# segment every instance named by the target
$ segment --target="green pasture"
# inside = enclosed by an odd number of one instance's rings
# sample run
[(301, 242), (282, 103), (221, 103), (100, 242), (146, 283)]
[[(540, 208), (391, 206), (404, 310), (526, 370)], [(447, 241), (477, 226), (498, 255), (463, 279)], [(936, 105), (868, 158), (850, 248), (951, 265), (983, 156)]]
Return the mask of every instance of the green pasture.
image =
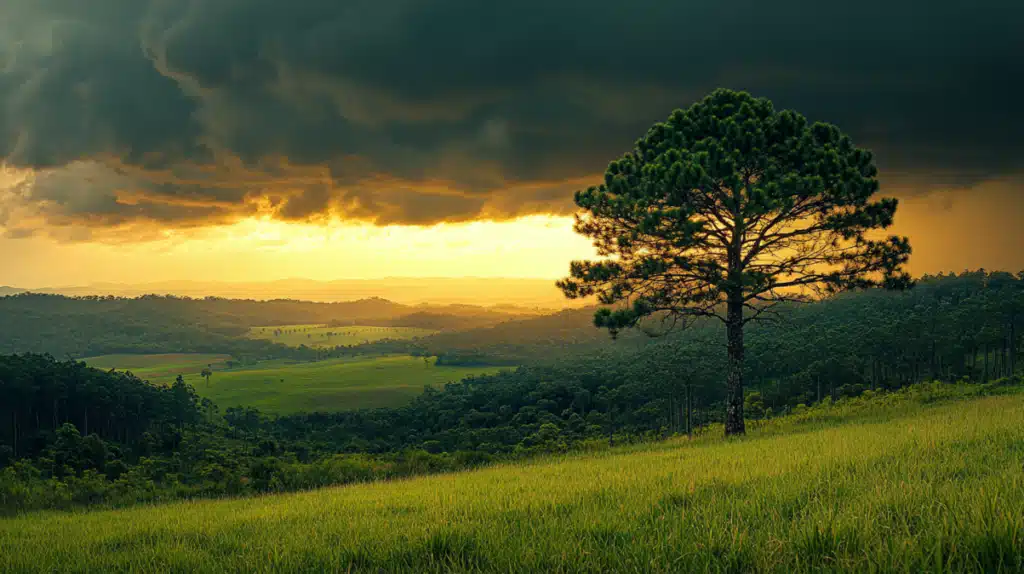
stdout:
[[(180, 374), (203, 396), (211, 399), (223, 409), (234, 406), (252, 406), (266, 412), (285, 413), (300, 411), (329, 411), (396, 406), (406, 403), (422, 392), (425, 386), (438, 386), (470, 376), (498, 372), (499, 367), (484, 367), (436, 366), (434, 360), (408, 356), (358, 357), (309, 362), (281, 360), (265, 361), (252, 365), (227, 367), (230, 356), (195, 354), (155, 355), (128, 355), (108, 355), (84, 359), (88, 365), (103, 369), (130, 371), (141, 378), (157, 383), (170, 383)], [(208, 381), (199, 374), (212, 365), (213, 374)]]
[(348, 326), (330, 327), (322, 325), (286, 325), (284, 326), (264, 326), (251, 328), (248, 336), (252, 338), (263, 339), (290, 346), (297, 347), (301, 345), (316, 348), (355, 345), (386, 339), (409, 339), (429, 335), (437, 332), (432, 330), (409, 327), (363, 326)]
[(305, 363), (275, 361), (214, 373), (208, 382), (197, 374), (185, 375), (185, 380), (194, 386), (200, 395), (210, 398), (223, 409), (232, 406), (252, 406), (266, 412), (329, 411), (395, 406), (406, 403), (423, 391), (425, 386), (437, 386), (473, 375), (492, 373), (501, 369), (493, 367), (470, 367), (436, 366), (433, 361), (409, 356), (388, 356), (384, 357), (337, 359)]
[(105, 370), (115, 369), (121, 371), (130, 371), (140, 378), (157, 383), (170, 383), (179, 375), (198, 375), (204, 369), (218, 370), (227, 368), (227, 361), (231, 360), (230, 355), (218, 354), (117, 354), (92, 357), (83, 360), (89, 366)]

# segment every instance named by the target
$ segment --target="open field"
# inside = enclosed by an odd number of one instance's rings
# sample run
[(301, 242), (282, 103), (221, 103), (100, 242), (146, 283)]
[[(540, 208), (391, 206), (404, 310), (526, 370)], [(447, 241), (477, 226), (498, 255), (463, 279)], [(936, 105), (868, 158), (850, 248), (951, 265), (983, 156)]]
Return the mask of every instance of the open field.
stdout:
[(211, 368), (215, 370), (226, 368), (226, 362), (232, 359), (229, 355), (214, 354), (116, 354), (86, 358), (82, 360), (90, 366), (104, 370), (115, 369), (122, 371), (130, 371), (140, 378), (157, 383), (171, 383), (179, 374), (186, 375), (197, 375), (205, 368)]
[(1024, 397), (1019, 394), (913, 408), (911, 412), (863, 413), (844, 423), (783, 433), (755, 430), (747, 440), (673, 441), (456, 474), (326, 489), (315, 492), (226, 501), (209, 501), (72, 514), (36, 513), (0, 521), (0, 571), (94, 570), (113, 571), (303, 571), (688, 572), (777, 572), (858, 571), (909, 572), (1020, 572), (1024, 567)]
[(407, 339), (434, 334), (432, 330), (409, 327), (363, 326), (347, 326), (329, 327), (322, 325), (287, 325), (283, 326), (275, 326), (253, 327), (247, 335), (251, 338), (263, 339), (290, 346), (327, 347), (354, 345), (386, 339)]
[(270, 361), (254, 366), (214, 372), (209, 385), (197, 374), (185, 375), (185, 380), (194, 386), (200, 395), (210, 398), (223, 409), (232, 406), (251, 406), (267, 412), (326, 411), (403, 405), (422, 392), (426, 385), (437, 386), (473, 375), (497, 372), (497, 367), (468, 367), (436, 366), (433, 361), (409, 356), (388, 356), (386, 357), (337, 359), (310, 363), (295, 363), (284, 361)]
[[(94, 357), (83, 360), (89, 365), (103, 369), (128, 370), (143, 379), (156, 383), (171, 383), (179, 373), (203, 396), (211, 399), (223, 409), (232, 406), (252, 406), (266, 412), (283, 413), (314, 410), (325, 411), (396, 406), (404, 404), (423, 391), (424, 385), (437, 386), (473, 375), (498, 372), (498, 367), (435, 366), (433, 358), (426, 362), (421, 358), (405, 356), (336, 359), (310, 363), (298, 363), (284, 360), (268, 361), (253, 365), (229, 369), (225, 363), (232, 358), (226, 355), (184, 354), (158, 355), (137, 355), (125, 354)], [(213, 375), (208, 385), (200, 372), (212, 364)]]

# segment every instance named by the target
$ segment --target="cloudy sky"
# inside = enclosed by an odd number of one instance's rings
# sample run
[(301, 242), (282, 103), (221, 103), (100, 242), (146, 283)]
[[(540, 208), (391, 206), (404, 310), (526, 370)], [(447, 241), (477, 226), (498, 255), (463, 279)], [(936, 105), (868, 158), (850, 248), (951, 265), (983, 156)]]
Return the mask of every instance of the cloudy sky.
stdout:
[(597, 181), (605, 166), (656, 122), (719, 86), (748, 90), (815, 119), (835, 123), (876, 154), (885, 193), (903, 199), (896, 231), (911, 235), (916, 273), (977, 267), (1024, 269), (1024, 105), (1024, 3), (1017, 0), (811, 2), (807, 0), (372, 0), (0, 0), (0, 283), (37, 286), (103, 281), (143, 281), (194, 276), (235, 280), (433, 275), (560, 276), (572, 257), (589, 255), (587, 243), (570, 232), (571, 191)]

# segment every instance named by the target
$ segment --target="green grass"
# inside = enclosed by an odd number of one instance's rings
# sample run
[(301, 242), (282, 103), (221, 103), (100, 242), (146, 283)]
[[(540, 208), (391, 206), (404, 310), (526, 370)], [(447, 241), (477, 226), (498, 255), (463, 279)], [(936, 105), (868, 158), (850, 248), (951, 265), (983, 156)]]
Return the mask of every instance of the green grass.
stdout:
[(140, 378), (158, 383), (168, 383), (173, 381), (177, 375), (198, 375), (202, 370), (211, 366), (213, 370), (226, 368), (225, 362), (231, 359), (230, 355), (216, 354), (115, 354), (92, 357), (83, 359), (89, 366), (105, 370), (113, 369), (130, 371)]
[(473, 375), (498, 372), (498, 367), (470, 367), (436, 366), (433, 360), (426, 362), (421, 358), (406, 356), (338, 359), (307, 363), (292, 363), (284, 361), (270, 361), (253, 366), (214, 372), (209, 385), (197, 374), (185, 375), (185, 380), (194, 386), (200, 395), (211, 399), (223, 409), (232, 406), (252, 406), (266, 412), (282, 413), (317, 410), (324, 411), (395, 406), (406, 403), (423, 392), (425, 385), (437, 386)]
[(329, 327), (322, 325), (287, 325), (277, 326), (253, 327), (247, 335), (252, 338), (264, 339), (286, 345), (296, 347), (302, 345), (315, 348), (354, 345), (386, 339), (409, 339), (429, 335), (437, 331), (410, 327), (354, 326)]
[(47, 512), (0, 520), (0, 571), (304, 572), (830, 572), (1021, 572), (1024, 562), (1024, 396), (1017, 394), (908, 408), (875, 407), (841, 410), (849, 418), (838, 425), (834, 416), (806, 416), (770, 425), (741, 440), (701, 439), (690, 443), (680, 440), (461, 473), (260, 498), (196, 502), (72, 514)]
[[(338, 359), (306, 363), (279, 360), (228, 369), (226, 363), (231, 357), (226, 355), (184, 354), (142, 355), (124, 354), (101, 356), (83, 359), (88, 365), (103, 369), (128, 370), (143, 379), (158, 383), (171, 383), (179, 373), (203, 396), (211, 399), (223, 409), (234, 406), (253, 406), (265, 412), (284, 413), (315, 410), (325, 411), (396, 406), (406, 403), (422, 392), (425, 385), (438, 386), (470, 376), (498, 372), (498, 367), (435, 366), (433, 358), (426, 362), (421, 358), (402, 356)], [(210, 364), (214, 373), (208, 383), (199, 374)]]

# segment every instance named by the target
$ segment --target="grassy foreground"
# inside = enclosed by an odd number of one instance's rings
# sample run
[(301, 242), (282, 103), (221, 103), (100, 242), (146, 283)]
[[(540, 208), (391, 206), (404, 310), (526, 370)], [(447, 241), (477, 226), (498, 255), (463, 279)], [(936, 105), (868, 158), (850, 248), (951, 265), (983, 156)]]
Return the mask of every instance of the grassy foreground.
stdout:
[(387, 356), (383, 357), (337, 359), (306, 363), (271, 361), (254, 366), (215, 372), (208, 382), (197, 374), (185, 375), (185, 380), (196, 388), (197, 393), (212, 400), (223, 409), (234, 406), (252, 406), (265, 412), (282, 413), (302, 411), (329, 411), (396, 406), (404, 404), (423, 392), (425, 386), (435, 386), (459, 380), (471, 375), (493, 373), (501, 369), (493, 367), (436, 366), (434, 360), (408, 356)]
[(410, 339), (435, 333), (436, 331), (412, 327), (362, 326), (346, 326), (330, 327), (322, 325), (288, 325), (284, 326), (251, 327), (248, 337), (267, 340), (286, 345), (296, 347), (303, 345), (314, 348), (355, 345), (386, 339)]
[(866, 412), (836, 427), (823, 417), (815, 429), (782, 433), (770, 428), (742, 440), (677, 441), (455, 474), (253, 499), (188, 503), (76, 514), (38, 513), (0, 521), (0, 571), (287, 571), (439, 572), (444, 571), (544, 572), (1021, 572), (1024, 566), (1024, 396), (1018, 394), (908, 409)]

